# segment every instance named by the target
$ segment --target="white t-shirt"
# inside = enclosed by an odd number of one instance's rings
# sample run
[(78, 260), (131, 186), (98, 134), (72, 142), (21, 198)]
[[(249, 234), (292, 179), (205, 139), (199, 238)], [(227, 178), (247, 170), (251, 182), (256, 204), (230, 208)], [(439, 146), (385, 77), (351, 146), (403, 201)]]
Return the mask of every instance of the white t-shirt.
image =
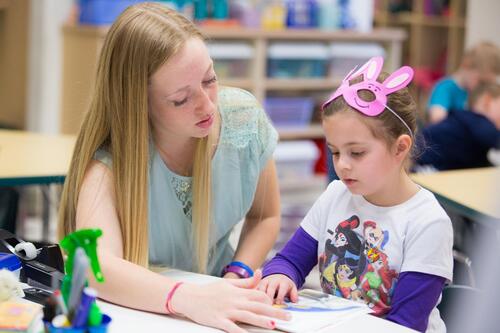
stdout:
[[(390, 207), (380, 207), (372, 204), (359, 195), (353, 195), (341, 181), (333, 181), (315, 203), (304, 219), (301, 225), (306, 232), (318, 241), (318, 260), (320, 272), (320, 282), (324, 291), (341, 297), (364, 301), (381, 317), (390, 311), (392, 295), (400, 272), (410, 271), (442, 276), (451, 282), (453, 269), (453, 257), (452, 253), (453, 237), (451, 221), (432, 193), (422, 187), (412, 198), (401, 204)], [(427, 332), (446, 332), (445, 326), (435, 307), (430, 314)]]

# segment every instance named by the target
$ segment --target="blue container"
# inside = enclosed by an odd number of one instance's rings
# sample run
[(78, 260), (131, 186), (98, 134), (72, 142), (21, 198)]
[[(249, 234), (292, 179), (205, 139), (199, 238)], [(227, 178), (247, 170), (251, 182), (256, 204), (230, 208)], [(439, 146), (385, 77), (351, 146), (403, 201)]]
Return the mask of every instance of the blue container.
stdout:
[(323, 78), (327, 76), (327, 67), (329, 55), (329, 48), (325, 45), (321, 43), (274, 43), (269, 46), (268, 51), (268, 62), (267, 71), (268, 77), (275, 78)]
[(265, 99), (265, 110), (271, 119), (273, 124), (278, 127), (286, 127), (301, 128), (309, 126), (314, 108), (314, 101), (312, 98), (292, 97), (270, 97)]
[(143, 0), (79, 0), (80, 13), (79, 18), (79, 24), (98, 25), (111, 25), (119, 15), (128, 7), (134, 4), (145, 1)]
[(270, 59), (268, 62), (268, 76), (274, 78), (322, 78), (326, 76), (327, 63), (322, 60), (300, 59), (281, 59), (283, 60)]
[(318, 26), (318, 3), (314, 0), (287, 0), (287, 26), (290, 28), (313, 28)]
[(0, 253), (0, 269), (6, 269), (12, 272), (19, 278), (20, 270), (22, 268), (22, 264), (20, 260), (16, 255), (8, 253)]
[(47, 332), (52, 333), (106, 333), (111, 320), (111, 319), (107, 314), (103, 314), (102, 322), (99, 326), (83, 328), (63, 327), (55, 327), (50, 323), (46, 323)]

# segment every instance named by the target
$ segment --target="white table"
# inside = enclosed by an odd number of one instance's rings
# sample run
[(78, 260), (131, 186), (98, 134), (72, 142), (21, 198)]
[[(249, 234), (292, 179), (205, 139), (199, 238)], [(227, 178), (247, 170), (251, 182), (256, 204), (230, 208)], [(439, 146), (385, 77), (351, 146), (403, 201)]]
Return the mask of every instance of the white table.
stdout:
[(427, 174), (413, 174), (412, 179), (416, 182), (434, 193), (439, 201), (460, 214), (468, 217), (473, 220), (495, 229), (500, 229), (500, 188), (498, 185), (500, 182), (500, 167), (488, 167), (484, 168), (444, 171)]
[[(108, 331), (109, 333), (164, 332), (217, 333), (223, 332), (220, 330), (196, 324), (188, 320), (184, 319), (144, 312), (122, 307), (101, 301), (99, 304), (103, 312), (111, 316), (112, 320)], [(345, 323), (332, 329), (325, 328), (320, 331), (321, 333), (336, 332), (366, 332), (401, 333), (414, 333), (415, 331), (386, 320), (375, 317), (371, 315), (363, 315), (357, 317), (353, 320)], [(202, 284), (213, 281), (218, 278), (208, 276), (172, 270), (164, 273), (173, 279)], [(245, 326), (245, 329), (255, 333), (265, 332), (269, 333), (274, 331)]]

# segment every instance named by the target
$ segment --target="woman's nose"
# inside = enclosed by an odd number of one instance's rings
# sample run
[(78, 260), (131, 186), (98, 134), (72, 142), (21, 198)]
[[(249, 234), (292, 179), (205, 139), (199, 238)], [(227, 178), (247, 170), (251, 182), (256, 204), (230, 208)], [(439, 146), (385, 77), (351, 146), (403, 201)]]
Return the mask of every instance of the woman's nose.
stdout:
[(208, 90), (203, 87), (200, 87), (200, 89), (197, 95), (197, 101), (195, 109), (196, 112), (201, 114), (204, 115), (211, 112), (215, 107), (215, 106), (211, 98), (210, 93)]

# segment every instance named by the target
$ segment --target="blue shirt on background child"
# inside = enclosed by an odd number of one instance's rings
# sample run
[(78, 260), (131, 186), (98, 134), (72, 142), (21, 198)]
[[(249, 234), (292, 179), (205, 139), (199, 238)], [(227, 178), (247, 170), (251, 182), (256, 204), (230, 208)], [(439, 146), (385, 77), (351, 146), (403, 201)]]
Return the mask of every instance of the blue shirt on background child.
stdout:
[(451, 77), (447, 77), (437, 82), (430, 96), (428, 106), (429, 108), (433, 106), (440, 106), (447, 110), (463, 110), (466, 108), (466, 104), (468, 96), (468, 92), (463, 88), (459, 86), (455, 80)]

